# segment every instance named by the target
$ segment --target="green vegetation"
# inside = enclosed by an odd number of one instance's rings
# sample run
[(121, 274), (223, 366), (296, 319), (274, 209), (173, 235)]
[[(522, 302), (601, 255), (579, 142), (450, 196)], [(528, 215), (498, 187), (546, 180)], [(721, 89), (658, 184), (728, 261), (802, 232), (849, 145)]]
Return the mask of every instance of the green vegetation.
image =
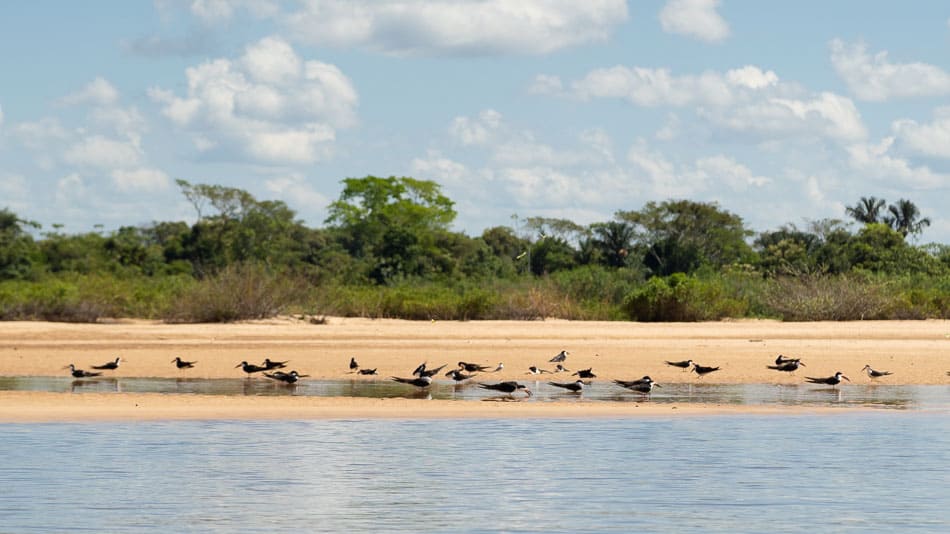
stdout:
[(308, 228), (284, 202), (259, 199), (237, 188), (177, 181), (183, 195), (195, 207), (196, 223), (160, 222), (113, 231), (64, 234), (56, 226), (49, 232), (5, 209), (0, 211), (0, 320), (95, 321), (104, 317), (142, 317), (177, 322), (223, 322), (291, 314), (393, 317), (422, 320), (535, 319), (550, 317), (591, 320), (696, 321), (751, 317), (805, 320), (950, 318), (950, 246), (911, 244), (931, 222), (906, 198), (888, 206), (885, 200), (866, 196), (845, 212), (855, 223), (834, 219), (811, 221), (802, 228), (789, 224), (759, 234), (745, 227), (742, 218), (711, 203), (671, 199), (616, 213), (614, 219), (582, 226), (570, 220), (538, 217), (515, 219), (515, 228), (498, 226), (475, 237), (451, 230), (456, 209), (436, 183), (410, 177), (345, 178), (340, 198), (331, 204), (324, 228)]

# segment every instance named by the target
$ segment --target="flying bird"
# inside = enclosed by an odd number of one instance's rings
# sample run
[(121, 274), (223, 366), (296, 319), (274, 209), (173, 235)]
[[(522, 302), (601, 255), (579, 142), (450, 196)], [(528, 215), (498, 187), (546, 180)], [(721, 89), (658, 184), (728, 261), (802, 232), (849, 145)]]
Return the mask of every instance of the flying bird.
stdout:
[(193, 368), (195, 363), (198, 361), (183, 361), (180, 357), (176, 357), (171, 363), (175, 363), (177, 368), (180, 369)]
[(583, 389), (584, 383), (580, 380), (570, 383), (547, 382), (548, 384), (556, 387), (565, 389), (573, 393), (581, 393)]
[(872, 369), (868, 363), (862, 370), (867, 372), (869, 378), (874, 379), (886, 376), (893, 374), (892, 372), (886, 371), (879, 371)]
[(829, 385), (833, 386), (837, 386), (841, 381), (842, 378), (850, 382), (850, 379), (841, 373), (843, 372), (837, 371), (834, 376), (828, 377), (817, 378), (811, 377), (805, 377), (811, 383)]
[(94, 369), (103, 370), (113, 370), (117, 369), (119, 365), (120, 359), (118, 356), (115, 360), (98, 366), (90, 366)]
[(411, 385), (421, 388), (425, 388), (430, 386), (432, 382), (431, 377), (426, 376), (414, 378), (402, 378), (394, 376), (390, 378), (394, 381)]
[(70, 369), (72, 377), (77, 378), (83, 378), (99, 376), (103, 373), (100, 372), (94, 372), (86, 371), (81, 369), (77, 369), (72, 363), (67, 366)]
[(686, 373), (693, 364), (693, 362), (690, 358), (689, 360), (672, 362), (674, 361), (665, 361), (666, 365), (682, 368)]
[(559, 363), (564, 362), (569, 354), (566, 350), (562, 350), (555, 356), (551, 359), (548, 361), (551, 363)]

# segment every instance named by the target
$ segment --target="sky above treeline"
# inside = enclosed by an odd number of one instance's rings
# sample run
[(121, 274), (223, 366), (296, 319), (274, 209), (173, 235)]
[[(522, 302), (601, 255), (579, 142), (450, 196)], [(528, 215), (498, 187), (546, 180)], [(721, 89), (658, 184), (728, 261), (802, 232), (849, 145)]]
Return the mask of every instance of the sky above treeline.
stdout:
[(950, 242), (950, 2), (870, 2), (863, 0), (772, 2), (725, 0), (430, 0), (185, 0), (68, 2), (37, 0), (7, 3), (0, 10), (0, 204), (29, 219), (73, 233), (174, 220), (194, 221), (195, 212), (179, 191), (175, 179), (243, 188), (261, 199), (282, 199), (310, 226), (323, 227), (328, 204), (340, 196), (342, 178), (397, 175), (437, 181), (457, 206), (455, 229), (477, 236), (486, 228), (534, 216), (565, 218), (582, 224), (610, 220), (617, 210), (639, 210), (646, 202), (679, 199), (717, 202), (758, 232), (824, 218), (846, 219), (845, 208), (865, 196), (913, 200), (933, 223), (917, 242)]

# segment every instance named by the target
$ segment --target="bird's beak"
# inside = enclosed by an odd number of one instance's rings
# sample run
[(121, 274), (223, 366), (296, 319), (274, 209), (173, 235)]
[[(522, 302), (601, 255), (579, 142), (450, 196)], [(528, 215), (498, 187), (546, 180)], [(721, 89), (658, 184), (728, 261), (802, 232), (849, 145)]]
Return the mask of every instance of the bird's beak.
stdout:
[(850, 379), (846, 376), (842, 375), (842, 379), (843, 378), (848, 381), (850, 382)]
[(653, 383), (653, 386), (656, 387), (663, 387), (663, 386), (657, 383)]
[(803, 367), (807, 366), (802, 362), (799, 362), (799, 365)]
[(524, 389), (524, 390), (526, 393), (528, 397), (534, 396), (531, 390), (527, 388)]
[(172, 363), (173, 363), (177, 360), (174, 359), (169, 362)]
[(243, 366), (241, 365), (243, 364), (239, 364), (234, 367), (236, 368)]

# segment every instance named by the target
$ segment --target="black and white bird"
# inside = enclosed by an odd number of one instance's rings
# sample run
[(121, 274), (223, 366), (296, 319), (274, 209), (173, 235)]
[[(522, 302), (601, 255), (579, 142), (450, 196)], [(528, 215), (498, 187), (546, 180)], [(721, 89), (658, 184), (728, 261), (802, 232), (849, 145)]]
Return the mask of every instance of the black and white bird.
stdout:
[(561, 364), (556, 364), (554, 373), (565, 372), (570, 372), (570, 370)]
[(532, 396), (531, 390), (526, 386), (515, 381), (504, 381), (506, 382), (495, 383), (493, 384), (479, 383), (480, 388), (502, 392), (510, 395), (522, 389), (528, 397)]
[(810, 383), (821, 384), (827, 385), (836, 386), (840, 383), (842, 379), (846, 380), (850, 382), (850, 379), (841, 373), (843, 372), (837, 371), (834, 376), (828, 377), (817, 378), (813, 377), (805, 377)]
[(874, 379), (879, 378), (893, 374), (892, 372), (886, 371), (879, 371), (872, 369), (868, 363), (861, 371), (866, 371), (870, 379)]
[(301, 375), (295, 370), (293, 370), (289, 373), (280, 371), (276, 371), (273, 373), (269, 373), (265, 372), (263, 373), (266, 377), (289, 384), (293, 384), (297, 382), (299, 378), (306, 377), (310, 375)]
[(592, 367), (587, 369), (579, 370), (570, 376), (577, 376), (580, 378), (585, 379), (596, 378), (596, 375), (592, 371)]
[(682, 368), (684, 372), (688, 371), (691, 366), (693, 365), (693, 361), (691, 359), (683, 361), (664, 361), (667, 365), (675, 367)]
[(564, 362), (569, 354), (566, 350), (562, 350), (555, 356), (551, 359), (548, 361), (551, 363), (559, 363)]
[(648, 376), (645, 376), (640, 379), (630, 381), (614, 380), (614, 383), (629, 390), (644, 394), (649, 394), (654, 387), (661, 387), (659, 383), (654, 382), (652, 378)]
[(457, 366), (461, 368), (465, 371), (470, 372), (484, 372), (489, 370), (490, 366), (483, 366), (479, 364), (471, 363), (460, 361)]
[(421, 371), (418, 375), (420, 377), (433, 377), (448, 364), (443, 364), (443, 365), (433, 369), (425, 369)]
[(720, 370), (720, 367), (703, 366), (698, 364), (694, 363), (692, 370), (694, 372), (701, 377), (712, 372)]
[(394, 381), (411, 385), (421, 388), (425, 388), (430, 386), (432, 382), (432, 378), (427, 376), (412, 378), (403, 378), (394, 376), (390, 378)]
[(779, 354), (775, 360), (775, 365), (778, 366), (788, 363), (795, 362), (800, 362), (801, 358), (788, 358), (781, 354)]
[(422, 362), (411, 374), (414, 376), (422, 376), (422, 373), (424, 373), (426, 369), (427, 362)]
[(180, 358), (181, 357), (177, 357), (171, 362), (176, 364), (176, 366), (179, 370), (182, 369), (193, 368), (197, 361), (185, 361)]
[(111, 361), (101, 365), (97, 366), (90, 366), (94, 369), (101, 370), (113, 370), (117, 369), (119, 365), (120, 359), (118, 356), (114, 361)]
[(361, 375), (376, 375), (377, 373), (377, 368), (372, 368), (374, 369), (361, 369), (357, 372)]
[(273, 361), (268, 358), (266, 358), (262, 364), (265, 370), (269, 370), (281, 368), (285, 368), (288, 361)]
[(581, 380), (577, 380), (577, 381), (569, 383), (548, 382), (548, 384), (559, 388), (565, 389), (573, 393), (581, 393), (585, 384)]
[(537, 367), (538, 366), (531, 366), (528, 369), (528, 374), (536, 375), (540, 374), (549, 373), (551, 372)]
[(457, 383), (473, 378), (476, 375), (468, 375), (464, 373), (458, 369), (453, 369), (445, 374), (445, 376), (453, 379)]
[(81, 369), (77, 369), (72, 363), (67, 366), (70, 369), (72, 377), (77, 378), (85, 378), (99, 376), (103, 373), (100, 372), (94, 372), (86, 371)]
[(355, 372), (359, 369), (359, 365), (355, 359), (355, 357), (351, 357), (350, 363), (349, 364), (349, 368), (351, 372)]
[(504, 369), (504, 365), (503, 362), (499, 362), (498, 366), (492, 371), (493, 373), (502, 371)]
[(243, 361), (234, 367), (236, 368), (241, 367), (244, 372), (246, 372), (249, 378), (251, 374), (267, 370), (265, 367), (252, 364), (245, 361)]
[(798, 359), (789, 359), (780, 364), (772, 365), (768, 365), (767, 368), (783, 372), (787, 372), (791, 373), (796, 371), (800, 366), (805, 368), (805, 364)]

